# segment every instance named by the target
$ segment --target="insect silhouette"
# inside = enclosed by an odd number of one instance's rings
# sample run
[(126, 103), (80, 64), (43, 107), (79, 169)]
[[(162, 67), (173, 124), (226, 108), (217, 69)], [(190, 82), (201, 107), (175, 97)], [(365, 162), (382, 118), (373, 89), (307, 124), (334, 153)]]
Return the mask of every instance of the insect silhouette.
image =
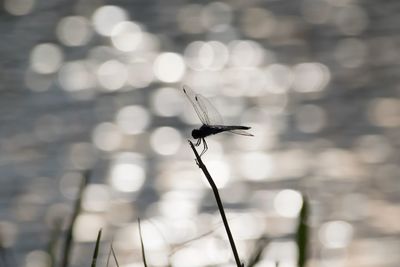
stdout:
[(224, 125), (221, 117), (219, 113), (211, 103), (211, 102), (201, 95), (197, 94), (193, 91), (187, 86), (183, 86), (183, 91), (186, 96), (189, 100), (193, 107), (202, 124), (201, 128), (192, 130), (192, 137), (197, 140), (195, 146), (199, 146), (203, 141), (203, 150), (200, 155), (201, 156), (207, 151), (208, 147), (205, 138), (211, 135), (214, 135), (223, 132), (228, 132), (240, 135), (249, 136), (253, 136), (251, 133), (247, 132), (251, 127), (246, 126), (228, 125)]

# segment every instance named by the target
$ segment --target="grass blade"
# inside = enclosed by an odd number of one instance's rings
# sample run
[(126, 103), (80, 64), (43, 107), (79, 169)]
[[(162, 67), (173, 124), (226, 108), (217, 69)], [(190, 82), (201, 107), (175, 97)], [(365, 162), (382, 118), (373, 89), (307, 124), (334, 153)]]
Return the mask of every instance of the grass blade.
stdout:
[(114, 259), (117, 266), (118, 267), (119, 267), (119, 264), (115, 253), (112, 243), (111, 246), (111, 251)]
[(107, 258), (106, 267), (110, 266), (109, 265), (109, 261), (111, 256), (112, 250), (112, 241), (111, 243), (110, 248)]
[(110, 266), (109, 265), (109, 261), (112, 253), (115, 262), (117, 266), (118, 267), (119, 267), (119, 265), (116, 255), (115, 251), (113, 247), (113, 240), (112, 240), (110, 245), (110, 249), (108, 254), (107, 259), (106, 267)]
[(142, 234), (140, 218), (138, 218), (138, 224), (139, 232), (141, 247), (143, 262), (145, 267), (147, 267), (148, 266), (146, 260), (144, 245)]
[(86, 171), (83, 176), (83, 178), (80, 186), (77, 200), (76, 200), (73, 212), (69, 226), (67, 230), (67, 234), (65, 242), (64, 247), (61, 266), (64, 267), (68, 267), (71, 252), (73, 235), (74, 226), (76, 219), (78, 216), (81, 210), (81, 206), (83, 193), (89, 181), (90, 175), (90, 171)]
[(62, 228), (62, 220), (58, 219), (54, 221), (54, 227), (51, 232), (51, 236), (48, 244), (47, 251), (50, 257), (50, 261), (49, 265), (50, 267), (54, 267), (57, 265), (56, 262), (56, 253), (58, 240), (60, 236)]
[(309, 213), (308, 201), (303, 195), (303, 204), (300, 213), (299, 217), (299, 221), (296, 236), (296, 241), (298, 248), (299, 255), (298, 256), (298, 265), (299, 267), (303, 267), (305, 266), (308, 254), (308, 241), (309, 229), (307, 224)]
[(98, 254), (100, 243), (102, 231), (102, 229), (100, 229), (98, 233), (98, 234), (95, 247), (94, 253), (93, 255), (91, 267), (96, 267), (97, 257), (98, 259)]

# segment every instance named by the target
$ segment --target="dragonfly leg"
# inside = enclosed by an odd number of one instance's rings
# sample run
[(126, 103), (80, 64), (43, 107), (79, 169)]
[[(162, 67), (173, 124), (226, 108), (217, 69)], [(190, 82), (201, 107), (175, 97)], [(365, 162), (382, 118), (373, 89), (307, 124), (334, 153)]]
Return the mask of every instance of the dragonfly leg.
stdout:
[(204, 138), (201, 138), (201, 139), (203, 142), (203, 150), (201, 154), (200, 153), (200, 157), (208, 150), (208, 146)]
[(201, 143), (201, 138), (199, 138), (196, 143), (195, 146), (199, 146)]

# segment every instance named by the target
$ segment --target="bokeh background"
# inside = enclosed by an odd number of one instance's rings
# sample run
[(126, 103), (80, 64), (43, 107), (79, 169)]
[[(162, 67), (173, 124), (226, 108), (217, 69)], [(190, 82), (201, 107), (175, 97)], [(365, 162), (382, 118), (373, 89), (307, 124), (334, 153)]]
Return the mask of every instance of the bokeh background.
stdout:
[(240, 255), (245, 262), (255, 248), (255, 240), (263, 236), (269, 240), (258, 266), (296, 266), (297, 249), (293, 238), (303, 194), (309, 198), (311, 239), (309, 266), (400, 266), (399, 152), (400, 106), (399, 93), (400, 3), (396, 1), (348, 0), (192, 1), (6, 0), (1, 2), (0, 25), (0, 230), (3, 265), (32, 267), (47, 266), (49, 257), (46, 251), (58, 221), (64, 229), (58, 240), (60, 247), (75, 203), (83, 171), (91, 170), (90, 181), (83, 194), (82, 209), (75, 223), (71, 266), (89, 266), (98, 229), (103, 228), (103, 241), (99, 266), (103, 266), (112, 239), (121, 267), (142, 266), (136, 218), (141, 217), (148, 262), (152, 266), (166, 266), (169, 258), (173, 266), (234, 266), (233, 260), (213, 197), (186, 141), (199, 122), (192, 108), (181, 92), (183, 83), (211, 99), (227, 123), (252, 126), (253, 138), (225, 134), (208, 138), (209, 150), (203, 158), (220, 189)]

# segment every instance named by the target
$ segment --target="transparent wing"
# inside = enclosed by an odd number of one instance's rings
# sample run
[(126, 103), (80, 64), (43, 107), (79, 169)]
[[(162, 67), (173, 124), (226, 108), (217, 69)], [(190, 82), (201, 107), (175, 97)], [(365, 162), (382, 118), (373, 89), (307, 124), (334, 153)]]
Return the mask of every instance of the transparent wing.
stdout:
[(254, 135), (250, 133), (245, 130), (230, 130), (229, 132), (240, 135), (247, 136), (254, 136)]
[(210, 101), (203, 96), (199, 94), (195, 94), (195, 100), (203, 113), (205, 114), (205, 117), (207, 121), (206, 125), (223, 125), (223, 121), (221, 116), (220, 114)]
[(185, 94), (191, 103), (195, 110), (199, 118), (203, 124), (208, 125), (222, 125), (223, 123), (222, 117), (212, 104), (211, 102), (201, 95), (196, 93), (186, 85), (182, 87)]
[(209, 119), (207, 118), (207, 114), (202, 111), (202, 109), (199, 105), (198, 101), (196, 99), (196, 95), (187, 85), (183, 86), (183, 91), (186, 96), (192, 105), (201, 122), (204, 124), (209, 124)]

